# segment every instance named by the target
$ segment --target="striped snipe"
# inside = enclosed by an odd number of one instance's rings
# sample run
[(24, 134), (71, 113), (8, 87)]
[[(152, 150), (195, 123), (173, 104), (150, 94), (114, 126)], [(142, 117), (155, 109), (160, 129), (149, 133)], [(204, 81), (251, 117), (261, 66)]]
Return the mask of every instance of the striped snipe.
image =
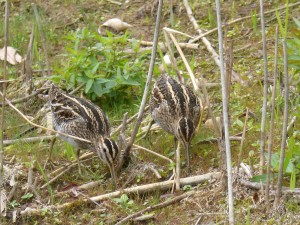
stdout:
[[(153, 88), (150, 99), (150, 109), (152, 117), (156, 123), (158, 123), (162, 129), (174, 135), (185, 147), (188, 173), (190, 173), (190, 161), (189, 146), (192, 139), (195, 133), (195, 131), (200, 119), (200, 103), (197, 97), (191, 89), (167, 75), (161, 75), (156, 81)], [(178, 182), (179, 182), (180, 165), (178, 165), (179, 160), (180, 156), (179, 146), (178, 145), (177, 156), (177, 164), (176, 166)]]
[(58, 135), (77, 149), (77, 158), (79, 164), (79, 153), (80, 149), (88, 149), (96, 153), (102, 161), (108, 165), (115, 187), (116, 185), (116, 178), (114, 164), (118, 157), (119, 153), (118, 147), (114, 141), (110, 139), (110, 126), (109, 121), (102, 109), (88, 100), (67, 94), (54, 85), (52, 83), (49, 93), (49, 98), (53, 120), (53, 125), (56, 130), (64, 133), (84, 139), (88, 140), (91, 142), (86, 142), (62, 135)]

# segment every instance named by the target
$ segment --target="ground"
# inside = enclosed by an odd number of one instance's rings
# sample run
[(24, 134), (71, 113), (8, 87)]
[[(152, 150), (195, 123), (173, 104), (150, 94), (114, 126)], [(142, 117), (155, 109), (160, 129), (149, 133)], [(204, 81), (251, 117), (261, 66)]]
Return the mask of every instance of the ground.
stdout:
[[(141, 194), (136, 193), (111, 198), (97, 203), (89, 200), (90, 197), (112, 192), (113, 188), (106, 167), (100, 164), (98, 157), (90, 157), (83, 163), (83, 174), (78, 174), (76, 165), (50, 185), (43, 185), (56, 175), (52, 172), (76, 159), (70, 146), (59, 139), (54, 146), (53, 158), (54, 165), (43, 168), (47, 158), (50, 140), (29, 143), (19, 142), (5, 147), (4, 157), (7, 171), (4, 180), (5, 195), (8, 196), (13, 182), (19, 182), (13, 197), (7, 203), (6, 217), (0, 217), (1, 224), (10, 224), (13, 219), (13, 212), (17, 211), (16, 224), (114, 224), (123, 218), (138, 211), (189, 191), (196, 191), (192, 195), (169, 206), (153, 211), (154, 217), (142, 222), (128, 222), (128, 224), (228, 224), (227, 190), (220, 179), (212, 179), (194, 186), (186, 185), (182, 191), (172, 193), (171, 189), (151, 191)], [(136, 0), (122, 1), (98, 1), (94, 0), (76, 1), (36, 1), (45, 41), (42, 39), (37, 25), (35, 25), (35, 41), (33, 65), (34, 73), (34, 85), (40, 88), (44, 82), (41, 73), (37, 71), (44, 67), (44, 44), (46, 45), (50, 65), (56, 77), (69, 59), (66, 58), (69, 41), (66, 36), (80, 28), (85, 28), (96, 32), (98, 26), (108, 19), (117, 17), (134, 26), (128, 30), (131, 38), (152, 42), (158, 1), (140, 1)], [(252, 17), (225, 27), (224, 31), (227, 38), (226, 47), (233, 45), (233, 68), (244, 82), (232, 81), (230, 105), (230, 135), (240, 133), (243, 128), (247, 107), (250, 113), (241, 161), (249, 165), (254, 164), (253, 174), (257, 175), (258, 171), (261, 110), (263, 90), (263, 66), (260, 21), (254, 12), (259, 12), (259, 1), (222, 1), (222, 20), (229, 22), (241, 17)], [(265, 198), (261, 191), (241, 185), (240, 179), (248, 177), (238, 175), (234, 172), (233, 177), (235, 217), (236, 224), (297, 224), (299, 220), (299, 198), (294, 195), (285, 195), (278, 207), (267, 212)], [(158, 157), (134, 148), (129, 166), (119, 175), (119, 186), (124, 188), (166, 180), (171, 177), (173, 165)], [(219, 171), (220, 163), (217, 141), (209, 140), (216, 134), (204, 125), (206, 119), (206, 111), (202, 118), (199, 131), (193, 139), (191, 153), (192, 176)], [(222, 104), (219, 70), (203, 42), (198, 41), (199, 49), (183, 49), (195, 75), (199, 79), (201, 73), (209, 83), (218, 84), (208, 88), (209, 96), (214, 113), (220, 117)], [(26, 56), (32, 23), (36, 24), (31, 1), (11, 1), (9, 45), (17, 48), (21, 55)], [(194, 37), (198, 35), (188, 17), (182, 1), (171, 0), (165, 1), (162, 15), (161, 28), (166, 27), (172, 28)], [(39, 130), (30, 131), (32, 127), (10, 108), (6, 106), (5, 140), (46, 135), (45, 131)], [(142, 139), (138, 144), (175, 160), (175, 143), (172, 136), (156, 127), (147, 138)], [(102, 103), (112, 123), (113, 130), (121, 124), (123, 113), (128, 111), (130, 117), (138, 111), (142, 93), (138, 92), (132, 101), (128, 100), (120, 106), (105, 102), (108, 98), (94, 100)], [(194, 1), (188, 1), (200, 28), (204, 32), (216, 27), (215, 5), (213, 1)], [(17, 99), (24, 96), (26, 90), (22, 66), (9, 67), (9, 77), (16, 80), (8, 86), (8, 99)], [(275, 12), (266, 15), (267, 42), (269, 74), (273, 74), (275, 27), (278, 22)], [(37, 123), (46, 124), (38, 115), (45, 101), (37, 97), (32, 97), (27, 101), (16, 104), (21, 111)], [(280, 147), (283, 105), (283, 99), (278, 98), (273, 146), (274, 154)], [(297, 74), (293, 69), (294, 79), (291, 83), (291, 115), (297, 115)], [(292, 19), (298, 16), (299, 6), (290, 7), (288, 37), (293, 38), (298, 34)], [(236, 170), (240, 141), (231, 141), (233, 169)], [(102, 181), (93, 188), (80, 191), (69, 191), (74, 187), (93, 181)], [(191, 84), (181, 58), (175, 53), (178, 60), (178, 66), (188, 84)], [(218, 52), (217, 31), (207, 36), (213, 48)], [(265, 2), (265, 11), (284, 5), (283, 1)], [(20, 215), (27, 207), (44, 209), (34, 215)], [(299, 138), (296, 125), (288, 134), (297, 142)], [(33, 174), (34, 188), (26, 187), (29, 172)], [(145, 128), (151, 119), (147, 111), (141, 127)], [(158, 69), (161, 59), (158, 55), (156, 62), (155, 78), (159, 75)], [(186, 36), (176, 36), (180, 42), (189, 42)], [(129, 138), (133, 127), (131, 123), (125, 133)], [(150, 167), (162, 174), (162, 179), (157, 178)], [(286, 185), (290, 185), (290, 173), (283, 179)], [(1, 31), (0, 43), (3, 47), (4, 37)], [(283, 19), (285, 10), (281, 10), (278, 15)], [(60, 209), (56, 208), (65, 203), (71, 204)], [(0, 26), (3, 31), (4, 24), (2, 16)], [(159, 41), (166, 40), (161, 32)], [(14, 180), (9, 172), (16, 171)], [(62, 87), (67, 87), (66, 81), (61, 81)], [(184, 176), (185, 161), (182, 162)], [(298, 179), (294, 186), (299, 187)], [(270, 201), (274, 202), (274, 194)], [(151, 58), (147, 55), (146, 62)], [(145, 76), (148, 69), (146, 65)]]

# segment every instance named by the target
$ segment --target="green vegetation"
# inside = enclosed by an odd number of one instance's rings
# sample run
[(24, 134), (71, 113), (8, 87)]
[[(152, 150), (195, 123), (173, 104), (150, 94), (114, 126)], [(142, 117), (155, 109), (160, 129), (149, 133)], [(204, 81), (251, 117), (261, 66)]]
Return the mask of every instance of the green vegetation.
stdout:
[[(83, 84), (83, 86), (76, 94), (90, 99), (101, 106), (108, 115), (114, 128), (121, 124), (123, 114), (128, 111), (130, 116), (136, 113), (139, 107), (148, 69), (150, 51), (142, 51), (138, 39), (152, 41), (155, 9), (152, 4), (134, 0), (132, 5), (119, 6), (108, 1), (87, 1), (59, 1), (39, 2), (38, 9), (48, 49), (48, 55), (52, 71), (52, 76), (43, 76), (40, 70), (45, 69), (45, 59), (41, 37), (31, 5), (28, 1), (13, 1), (11, 7), (9, 45), (17, 49), (22, 56), (26, 55), (31, 29), (34, 24), (33, 64), (33, 83), (39, 88), (48, 80), (56, 82), (60, 87), (68, 92)], [(55, 182), (42, 189), (36, 189), (42, 200), (42, 213), (38, 216), (26, 216), (22, 219), (25, 224), (112, 224), (127, 215), (163, 201), (168, 191), (157, 191), (153, 194), (126, 194), (101, 202), (100, 206), (87, 199), (89, 197), (113, 191), (106, 176), (108, 170), (96, 157), (83, 162), (83, 176), (78, 175), (76, 167), (66, 172)], [(244, 125), (246, 108), (250, 110), (242, 159), (247, 164), (257, 173), (256, 165), (259, 161), (260, 127), (263, 81), (263, 68), (259, 13), (259, 8), (251, 1), (222, 1), (223, 19), (227, 21), (250, 15), (249, 19), (225, 28), (228, 42), (233, 41), (233, 68), (246, 82), (245, 86), (233, 80), (230, 91), (230, 135), (241, 133)], [(287, 37), (290, 82), (289, 121), (296, 115), (297, 120), (293, 127), (289, 130), (284, 167), (284, 184), (292, 189), (300, 187), (300, 137), (299, 126), (300, 106), (300, 34), (299, 7), (266, 15), (267, 29), (268, 66), (270, 79), (273, 74), (274, 44), (275, 25), (279, 24), (282, 37)], [(200, 223), (224, 223), (227, 219), (225, 192), (216, 188), (221, 184), (210, 181), (197, 186), (185, 185), (182, 191), (197, 190), (197, 194), (172, 206), (155, 211), (155, 218), (146, 222), (152, 224), (193, 224), (200, 218)], [(54, 177), (49, 174), (57, 168), (44, 167), (50, 143), (45, 141), (41, 141), (34, 143), (16, 143), (5, 148), (5, 161), (10, 166), (17, 165), (19, 187), (15, 195), (8, 203), (8, 216), (14, 210), (23, 210), (25, 206), (35, 207), (38, 203), (34, 192), (25, 189), (28, 170), (32, 165), (38, 188)], [(235, 194), (235, 211), (237, 224), (254, 224), (299, 223), (290, 218), (299, 214), (299, 200), (290, 198), (283, 205), (284, 213), (274, 213), (272, 219), (265, 211), (263, 196), (258, 192), (239, 186)], [(133, 148), (131, 165), (120, 174), (120, 184), (126, 187), (161, 181), (149, 170), (145, 169), (145, 164), (153, 164), (164, 180), (169, 179), (176, 164)], [(219, 84), (220, 80), (219, 70), (204, 45), (199, 41), (199, 50), (183, 49), (190, 65), (197, 78), (202, 74), (208, 82), (218, 84), (207, 89), (215, 115), (220, 116), (222, 103)], [(212, 139), (216, 134), (202, 126), (191, 144), (191, 154), (192, 176), (218, 170), (220, 163), (217, 144)], [(279, 76), (276, 89), (275, 125), (272, 156), (272, 183), (276, 182), (279, 165), (279, 155), (281, 140), (283, 106), (282, 85), (282, 47), (280, 41)], [(173, 2), (173, 6), (165, 4), (162, 26), (172, 27), (193, 36), (197, 35), (190, 22), (181, 1)], [(174, 160), (176, 146), (171, 135), (156, 129), (149, 139), (143, 139), (137, 143)], [(216, 27), (215, 5), (213, 1), (205, 1), (191, 0), (190, 4), (199, 27), (205, 31)], [(39, 130), (20, 135), (31, 127), (13, 111), (7, 107), (5, 139), (11, 139), (46, 135)], [(107, 31), (106, 36), (101, 36), (96, 32), (98, 24), (115, 15), (134, 25), (132, 29), (122, 34), (115, 35)], [(8, 76), (17, 80), (8, 86), (8, 99), (17, 99), (25, 95), (24, 78), (21, 66), (8, 66)], [(76, 158), (70, 145), (58, 139), (53, 150), (53, 161), (59, 166), (67, 165)], [(34, 118), (45, 103), (35, 97), (27, 101), (15, 105), (30, 118)], [(74, 191), (59, 197), (58, 192), (68, 190), (92, 181), (102, 181), (99, 186), (78, 193)], [(57, 205), (76, 200), (75, 204), (59, 212), (48, 208), (48, 203)], [(236, 166), (240, 142), (232, 141), (233, 166)], [(186, 70), (179, 57), (178, 68), (182, 71), (185, 82), (190, 84)], [(207, 37), (217, 52), (217, 33), (213, 33)], [(0, 43), (2, 49), (4, 24), (2, 16), (0, 20)], [(264, 173), (262, 176), (254, 176), (253, 182), (264, 182), (267, 177)], [(159, 64), (166, 52), (160, 49), (156, 62)], [(5, 217), (0, 219), (0, 224), (11, 224), (11, 218)], [(167, 72), (176, 76), (176, 72), (168, 66)], [(127, 137), (131, 135), (131, 124), (125, 133)], [(11, 187), (8, 180), (4, 186), (8, 191)], [(159, 75), (158, 65), (155, 65), (155, 76)], [(188, 42), (185, 38), (179, 37), (180, 42)], [(276, 4), (281, 5), (286, 1), (277, 1)], [(0, 66), (0, 76), (4, 68)], [(185, 163), (183, 153), (182, 167)], [(146, 127), (148, 120), (141, 126)], [(164, 41), (162, 34), (159, 41)], [(42, 124), (41, 118), (36, 123)], [(267, 132), (270, 127), (267, 121)]]

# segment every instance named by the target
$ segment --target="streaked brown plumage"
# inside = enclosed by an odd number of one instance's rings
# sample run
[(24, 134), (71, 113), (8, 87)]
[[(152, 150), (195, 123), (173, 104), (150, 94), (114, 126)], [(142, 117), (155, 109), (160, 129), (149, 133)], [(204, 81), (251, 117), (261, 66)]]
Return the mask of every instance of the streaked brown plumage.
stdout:
[(79, 149), (88, 149), (96, 153), (102, 161), (106, 163), (109, 167), (114, 184), (116, 185), (116, 177), (114, 167), (114, 163), (118, 157), (119, 153), (118, 147), (114, 141), (110, 139), (110, 126), (109, 121), (102, 109), (88, 100), (67, 94), (54, 85), (51, 85), (49, 93), (49, 98), (53, 120), (53, 125), (56, 130), (64, 133), (84, 139), (88, 140), (91, 142), (86, 142), (62, 135), (58, 135), (77, 149), (77, 158), (79, 155)]
[(197, 97), (191, 89), (169, 76), (165, 75), (161, 75), (156, 81), (152, 90), (150, 101), (150, 109), (152, 117), (155, 122), (159, 124), (161, 128), (172, 134), (185, 146), (186, 152), (186, 158), (187, 162), (188, 174), (190, 171), (190, 161), (189, 146), (192, 139), (195, 133), (195, 131), (200, 119), (200, 103)]

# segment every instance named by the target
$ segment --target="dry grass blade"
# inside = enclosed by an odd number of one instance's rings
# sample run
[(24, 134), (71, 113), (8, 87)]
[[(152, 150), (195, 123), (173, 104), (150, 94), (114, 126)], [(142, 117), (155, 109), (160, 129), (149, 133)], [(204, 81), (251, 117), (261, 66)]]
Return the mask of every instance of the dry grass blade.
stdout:
[(275, 47), (274, 66), (274, 79), (272, 92), (272, 96), (271, 105), (272, 103), (271, 110), (271, 115), (270, 126), (268, 142), (268, 147), (267, 166), (267, 171), (266, 190), (266, 196), (267, 210), (270, 210), (270, 202), (269, 197), (270, 183), (271, 163), (272, 144), (273, 140), (274, 123), (275, 111), (275, 105), (276, 91), (278, 72), (278, 27), (277, 25), (276, 30)]
[(286, 39), (284, 36), (283, 40), (283, 44), (284, 62), (284, 108), (283, 121), (282, 134), (281, 147), (280, 156), (278, 177), (277, 188), (274, 205), (276, 207), (279, 205), (281, 197), (282, 190), (283, 170), (284, 165), (285, 151), (287, 136), (288, 116), (289, 93), (289, 89), (288, 64), (288, 57)]
[(263, 174), (264, 160), (264, 153), (266, 137), (265, 138), (266, 121), (267, 101), (268, 78), (267, 58), (266, 39), (265, 29), (264, 14), (264, 5), (263, 7), (264, 1), (260, 0), (260, 9), (261, 23), (262, 37), (263, 49), (264, 69), (264, 80), (263, 99), (262, 113), (261, 124), (261, 130), (260, 149), (260, 172), (261, 176)]

